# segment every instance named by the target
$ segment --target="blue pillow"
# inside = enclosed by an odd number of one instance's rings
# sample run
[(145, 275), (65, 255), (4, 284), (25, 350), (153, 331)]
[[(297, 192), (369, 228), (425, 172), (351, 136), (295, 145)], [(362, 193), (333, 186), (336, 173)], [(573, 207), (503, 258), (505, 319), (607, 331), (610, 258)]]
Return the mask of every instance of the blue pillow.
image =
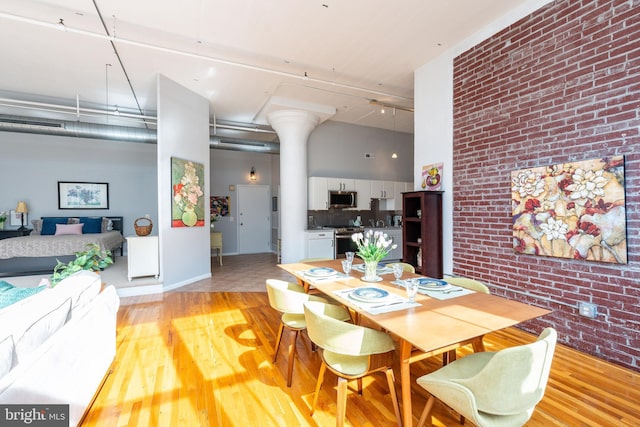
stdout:
[(102, 232), (102, 217), (80, 217), (79, 222), (84, 225), (83, 230), (83, 234), (96, 234)]
[(43, 217), (42, 222), (41, 235), (55, 235), (56, 229), (56, 224), (68, 224), (68, 218), (64, 217)]
[(10, 305), (30, 296), (35, 294), (45, 289), (47, 286), (41, 286), (34, 288), (20, 288), (16, 287), (5, 281), (0, 281), (0, 309)]

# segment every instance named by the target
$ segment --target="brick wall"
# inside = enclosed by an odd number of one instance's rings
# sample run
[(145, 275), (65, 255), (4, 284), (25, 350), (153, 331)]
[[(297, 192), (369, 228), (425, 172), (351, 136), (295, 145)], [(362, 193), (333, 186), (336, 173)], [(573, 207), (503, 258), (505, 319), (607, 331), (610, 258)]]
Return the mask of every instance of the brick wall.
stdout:
[[(640, 0), (584, 1), (558, 0), (544, 7), (459, 56), (454, 62), (454, 228), (453, 245), (454, 273), (476, 277), (491, 285), (493, 293), (553, 309), (553, 314), (523, 324), (523, 328), (537, 335), (544, 326), (555, 326), (562, 342), (580, 350), (635, 370), (640, 370), (640, 208)], [(615, 155), (625, 155), (628, 261), (626, 265), (516, 254), (512, 247), (511, 171)], [(578, 316), (578, 301), (591, 301), (599, 306), (596, 320)]]

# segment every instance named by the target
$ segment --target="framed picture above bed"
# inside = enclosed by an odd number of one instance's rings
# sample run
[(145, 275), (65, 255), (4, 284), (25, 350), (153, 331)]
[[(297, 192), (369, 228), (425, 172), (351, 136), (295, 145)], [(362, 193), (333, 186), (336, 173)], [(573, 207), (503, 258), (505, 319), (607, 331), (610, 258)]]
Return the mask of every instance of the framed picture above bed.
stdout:
[(59, 209), (109, 209), (108, 187), (108, 183), (78, 182), (64, 182), (58, 181), (58, 201)]

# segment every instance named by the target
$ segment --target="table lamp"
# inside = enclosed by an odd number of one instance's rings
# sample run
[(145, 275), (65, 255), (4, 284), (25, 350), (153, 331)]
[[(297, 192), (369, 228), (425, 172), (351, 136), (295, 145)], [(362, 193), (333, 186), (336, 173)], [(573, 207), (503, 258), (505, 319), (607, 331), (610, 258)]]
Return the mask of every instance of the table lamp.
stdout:
[(26, 202), (22, 201), (19, 201), (18, 203), (15, 211), (21, 215), (21, 227), (17, 230), (26, 230), (26, 228), (24, 225), (24, 218), (26, 213), (28, 213), (28, 208)]

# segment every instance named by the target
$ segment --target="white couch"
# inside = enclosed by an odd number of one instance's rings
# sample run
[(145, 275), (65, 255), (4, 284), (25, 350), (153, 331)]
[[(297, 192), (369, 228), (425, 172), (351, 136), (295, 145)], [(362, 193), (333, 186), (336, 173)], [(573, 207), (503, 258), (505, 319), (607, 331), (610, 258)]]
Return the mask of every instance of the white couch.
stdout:
[(100, 276), (93, 272), (81, 271), (60, 282), (56, 287), (47, 289), (0, 310), (0, 404), (69, 404), (69, 426), (77, 426), (109, 370), (115, 356), (116, 322), (119, 299), (113, 286), (108, 286), (103, 290)]

